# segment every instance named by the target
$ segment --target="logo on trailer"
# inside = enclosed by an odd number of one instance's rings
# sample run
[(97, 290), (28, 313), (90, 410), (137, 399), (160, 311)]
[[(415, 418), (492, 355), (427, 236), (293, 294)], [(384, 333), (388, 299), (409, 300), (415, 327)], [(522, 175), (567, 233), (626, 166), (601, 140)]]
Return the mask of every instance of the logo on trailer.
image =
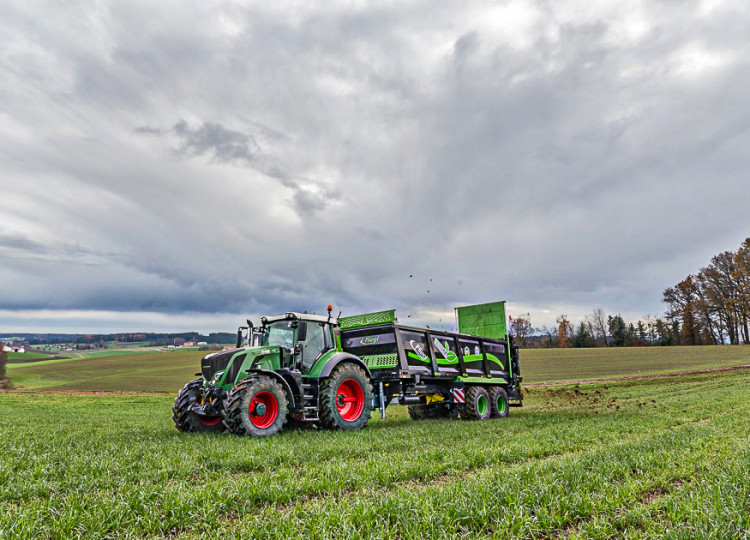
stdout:
[(379, 341), (380, 336), (372, 336), (370, 337), (365, 337), (360, 339), (360, 344), (364, 345), (368, 345), (375, 344)]
[(442, 355), (443, 357), (447, 359), (448, 357), (448, 350), (443, 345), (436, 337), (434, 340), (434, 344), (435, 346)]
[(421, 344), (417, 343), (413, 340), (410, 340), (410, 345), (412, 348), (420, 358), (424, 361), (429, 361), (429, 358), (424, 351)]
[(465, 403), (465, 394), (463, 389), (453, 389), (452, 392), (454, 400), (457, 403)]

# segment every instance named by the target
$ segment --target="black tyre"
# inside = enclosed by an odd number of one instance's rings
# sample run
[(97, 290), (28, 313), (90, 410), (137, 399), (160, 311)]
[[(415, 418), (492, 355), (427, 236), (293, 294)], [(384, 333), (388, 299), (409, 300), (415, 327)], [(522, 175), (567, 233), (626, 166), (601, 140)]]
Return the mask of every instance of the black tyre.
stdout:
[(457, 418), (458, 414), (458, 409), (456, 406), (449, 403), (430, 403), (432, 404), (421, 405), (409, 405), (408, 410), (410, 417), (414, 420), (426, 420), (446, 418), (451, 419)]
[(315, 429), (315, 422), (311, 421), (307, 421), (301, 420), (302, 416), (298, 414), (288, 414), (285, 426), (285, 430), (294, 430), (298, 431), (303, 430), (308, 430)]
[(506, 390), (501, 387), (497, 386), (491, 388), (490, 395), (492, 410), (492, 417), (501, 418), (508, 416), (509, 408), (508, 396)]
[(234, 434), (261, 437), (273, 435), (281, 431), (287, 418), (288, 410), (288, 399), (285, 390), (279, 382), (269, 377), (260, 376), (245, 379), (236, 384), (228, 395), (224, 412), (224, 421), (229, 430)]
[(483, 386), (468, 386), (465, 392), (465, 402), (460, 409), (460, 414), (463, 419), (472, 420), (485, 420), (490, 418), (492, 411), (489, 393)]
[(410, 417), (414, 420), (424, 420), (435, 419), (438, 412), (436, 408), (429, 405), (421, 405), (408, 405), (408, 412)]
[(370, 380), (361, 368), (353, 364), (345, 363), (335, 368), (331, 375), (320, 383), (320, 399), (319, 422), (320, 426), (329, 429), (356, 430), (362, 429), (367, 423), (370, 417), (373, 398)]
[(441, 406), (443, 407), (439, 410), (440, 418), (453, 419), (457, 419), (459, 415), (459, 407), (455, 404), (446, 404)]
[(193, 405), (202, 403), (203, 397), (203, 379), (196, 379), (185, 384), (175, 399), (175, 403), (173, 407), (173, 420), (178, 430), (185, 432), (223, 432), (225, 429), (221, 416), (209, 417), (196, 414), (190, 410)]

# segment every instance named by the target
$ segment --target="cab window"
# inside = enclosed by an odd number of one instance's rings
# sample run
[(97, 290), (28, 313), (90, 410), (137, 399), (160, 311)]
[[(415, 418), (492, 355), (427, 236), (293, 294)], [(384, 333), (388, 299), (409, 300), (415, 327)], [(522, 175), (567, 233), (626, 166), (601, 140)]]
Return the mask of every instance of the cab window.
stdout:
[(315, 360), (325, 348), (324, 324), (322, 323), (307, 322), (307, 333), (305, 341), (300, 341), (299, 344), (302, 345), (303, 357), (303, 367), (310, 368)]

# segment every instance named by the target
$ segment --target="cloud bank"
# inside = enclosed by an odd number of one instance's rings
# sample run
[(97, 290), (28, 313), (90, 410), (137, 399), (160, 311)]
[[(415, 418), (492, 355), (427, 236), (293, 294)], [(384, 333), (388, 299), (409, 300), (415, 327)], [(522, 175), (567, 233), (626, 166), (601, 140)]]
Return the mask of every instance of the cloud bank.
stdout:
[[(453, 306), (506, 298), (517, 312), (531, 311), (534, 324), (550, 324), (559, 310), (576, 317), (597, 306), (634, 316), (661, 312), (660, 293), (723, 249), (734, 249), (750, 231), (747, 132), (749, 110), (750, 9), (743, 2), (595, 2), (512, 2), (464, 4), (449, 3), (288, 5), (118, 2), (94, 6), (31, 3), (4, 6), (0, 24), (0, 184), (2, 191), (0, 230), (0, 322), (7, 331), (55, 324), (51, 311), (89, 328), (97, 318), (80, 315), (87, 311), (111, 313), (106, 328), (144, 330), (171, 320), (190, 328), (186, 313), (224, 330), (227, 319), (294, 310), (321, 311), (328, 302), (347, 313), (396, 307), (403, 318), (451, 326)], [(138, 327), (134, 314), (150, 313)]]

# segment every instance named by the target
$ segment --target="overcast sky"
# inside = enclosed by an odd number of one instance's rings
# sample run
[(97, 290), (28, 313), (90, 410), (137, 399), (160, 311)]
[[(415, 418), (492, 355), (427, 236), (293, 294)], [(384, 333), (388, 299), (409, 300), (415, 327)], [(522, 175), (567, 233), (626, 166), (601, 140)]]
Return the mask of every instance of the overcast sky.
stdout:
[(332, 2), (248, 3), (195, 1), (61, 2), (0, 2), (0, 333), (28, 331), (99, 332), (149, 330), (230, 331), (246, 318), (294, 310), (323, 312), (328, 303), (347, 314), (394, 308), (401, 319), (451, 328), (454, 306), (507, 299), (512, 314), (531, 313), (532, 325), (552, 324), (560, 312), (577, 320), (597, 306), (631, 319), (663, 312), (662, 291), (750, 235), (750, 3), (743, 1), (688, 1)]

